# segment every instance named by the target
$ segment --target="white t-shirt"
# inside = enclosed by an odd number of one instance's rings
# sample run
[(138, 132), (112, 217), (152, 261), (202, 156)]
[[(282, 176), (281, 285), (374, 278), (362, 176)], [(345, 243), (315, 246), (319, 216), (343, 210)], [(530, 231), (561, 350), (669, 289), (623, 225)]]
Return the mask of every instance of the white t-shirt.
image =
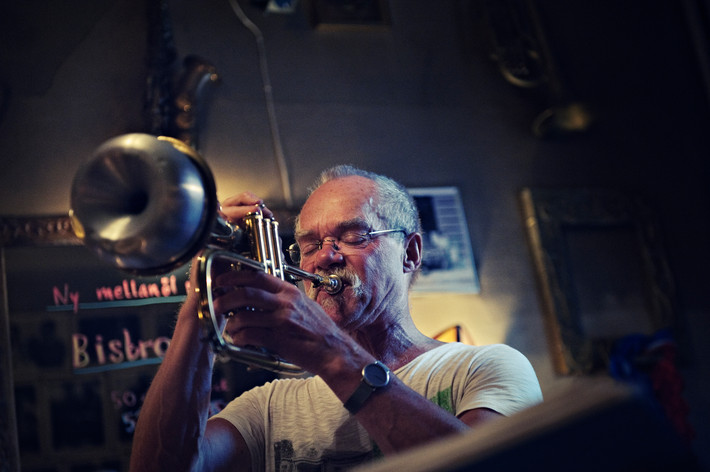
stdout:
[[(382, 455), (367, 432), (343, 406), (341, 402), (318, 376), (304, 379), (280, 379), (246, 392), (231, 402), (216, 416), (228, 420), (240, 431), (250, 450), (253, 470), (285, 471), (306, 470), (333, 471), (349, 468)], [(394, 372), (401, 381), (417, 392), (456, 416), (470, 409), (485, 407), (507, 416), (540, 402), (542, 395), (536, 375), (528, 360), (518, 351), (506, 345), (471, 346), (459, 343), (449, 343), (428, 351)]]

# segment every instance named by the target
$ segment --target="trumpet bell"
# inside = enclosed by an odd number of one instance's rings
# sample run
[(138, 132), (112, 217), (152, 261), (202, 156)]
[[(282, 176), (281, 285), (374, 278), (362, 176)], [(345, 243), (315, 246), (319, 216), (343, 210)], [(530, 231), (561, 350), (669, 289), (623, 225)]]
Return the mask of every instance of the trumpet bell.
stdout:
[(173, 138), (134, 133), (116, 137), (102, 144), (76, 174), (71, 189), (71, 220), (76, 234), (105, 262), (126, 271), (147, 275), (165, 273), (189, 261), (205, 244), (210, 235), (218, 207), (214, 179), (208, 167), (194, 149)]

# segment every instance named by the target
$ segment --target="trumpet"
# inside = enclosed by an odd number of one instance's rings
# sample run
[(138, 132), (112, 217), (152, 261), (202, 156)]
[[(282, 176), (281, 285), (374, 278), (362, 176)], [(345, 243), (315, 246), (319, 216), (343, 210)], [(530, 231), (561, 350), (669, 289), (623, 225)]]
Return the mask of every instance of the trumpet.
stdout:
[(220, 326), (221, 321), (213, 306), (215, 293), (212, 273), (222, 264), (237, 270), (249, 269), (266, 272), (283, 280), (294, 282), (305, 279), (334, 295), (344, 288), (341, 279), (334, 275), (323, 277), (286, 264), (284, 258), (276, 219), (264, 217), (260, 210), (245, 216), (243, 227), (231, 225), (220, 216), (214, 178), (208, 166), (195, 149), (174, 138), (137, 133), (132, 133), (110, 139), (97, 148), (92, 157), (79, 168), (72, 181), (70, 219), (74, 232), (99, 259), (118, 269), (137, 275), (153, 275), (166, 273), (183, 265), (200, 253), (196, 289), (200, 299), (198, 313), (205, 336), (215, 353), (247, 365), (287, 375), (298, 375), (304, 372), (301, 368), (260, 347), (239, 347), (225, 340)]

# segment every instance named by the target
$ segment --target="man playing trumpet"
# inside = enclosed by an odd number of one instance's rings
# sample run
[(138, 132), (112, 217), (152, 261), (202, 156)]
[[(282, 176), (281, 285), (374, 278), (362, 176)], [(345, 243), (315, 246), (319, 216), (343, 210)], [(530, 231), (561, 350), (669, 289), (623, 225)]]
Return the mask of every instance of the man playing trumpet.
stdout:
[[(416, 327), (409, 312), (408, 291), (421, 265), (422, 239), (416, 205), (403, 187), (388, 178), (343, 165), (325, 171), (304, 205), (296, 223), (294, 253), (302, 270), (326, 276), (335, 273), (345, 286), (335, 295), (304, 280), (304, 290), (261, 271), (227, 271), (214, 279), (219, 293), (214, 302), (216, 313), (227, 313), (225, 330), (235, 344), (261, 346), (314, 374), (310, 378), (280, 379), (242, 394), (211, 419), (208, 415), (214, 354), (208, 343), (201, 342), (202, 330), (197, 315), (199, 296), (192, 292), (180, 310), (171, 345), (143, 403), (134, 439), (131, 466), (132, 471), (183, 470), (339, 470), (472, 429), (488, 421), (517, 412), (542, 400), (540, 388), (531, 364), (521, 353), (504, 345), (472, 346), (455, 343), (445, 344), (424, 335)], [(222, 216), (236, 225), (262, 201), (253, 194), (245, 193), (223, 201)]]

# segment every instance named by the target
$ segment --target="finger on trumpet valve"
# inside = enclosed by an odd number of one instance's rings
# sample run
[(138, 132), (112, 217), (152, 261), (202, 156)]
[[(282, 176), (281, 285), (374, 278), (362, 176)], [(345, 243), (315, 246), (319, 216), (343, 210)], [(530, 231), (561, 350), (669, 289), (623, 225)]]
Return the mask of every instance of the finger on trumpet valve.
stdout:
[(231, 318), (235, 316), (237, 313), (242, 312), (247, 312), (251, 313), (264, 311), (262, 310), (252, 306), (241, 306), (243, 307), (236, 308), (231, 310), (224, 314), (227, 318)]
[(222, 286), (218, 287), (213, 287), (212, 292), (213, 296), (218, 297), (219, 297), (234, 290), (234, 288), (232, 287), (225, 286)]

